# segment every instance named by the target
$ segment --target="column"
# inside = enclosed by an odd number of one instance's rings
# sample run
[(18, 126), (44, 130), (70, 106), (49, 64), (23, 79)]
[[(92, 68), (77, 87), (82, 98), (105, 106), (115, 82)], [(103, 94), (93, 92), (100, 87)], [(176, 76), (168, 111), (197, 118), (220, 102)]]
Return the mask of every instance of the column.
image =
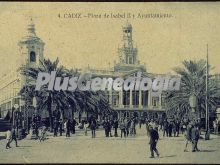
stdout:
[(160, 110), (162, 108), (161, 103), (161, 98), (162, 94), (159, 94), (158, 98), (159, 96), (159, 106), (158, 106)]
[(120, 119), (120, 114), (117, 110), (117, 119)]
[(109, 104), (112, 105), (112, 91), (109, 91)]
[(152, 104), (150, 103), (152, 103), (151, 90), (149, 90), (148, 93), (148, 107), (151, 107)]
[(133, 104), (131, 103), (133, 103), (132, 90), (130, 90), (130, 97), (129, 98), (130, 100), (129, 105), (130, 103), (130, 108), (133, 108)]
[(142, 108), (142, 92), (143, 91), (139, 90), (139, 108)]
[(123, 107), (123, 91), (119, 91), (119, 107)]

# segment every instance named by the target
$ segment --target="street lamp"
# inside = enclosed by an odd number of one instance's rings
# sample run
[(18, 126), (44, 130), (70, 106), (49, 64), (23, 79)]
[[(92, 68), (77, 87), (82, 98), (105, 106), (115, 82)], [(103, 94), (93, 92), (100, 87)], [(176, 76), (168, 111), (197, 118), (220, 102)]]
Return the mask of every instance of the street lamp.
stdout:
[(209, 110), (208, 103), (209, 99), (208, 94), (209, 91), (208, 86), (208, 79), (209, 81), (208, 76), (209, 76), (208, 67), (209, 63), (208, 65), (208, 43), (207, 45), (207, 49), (206, 64), (206, 97), (205, 101), (206, 100), (205, 104), (206, 108), (206, 127), (205, 140), (209, 140), (210, 139), (210, 135), (209, 122)]

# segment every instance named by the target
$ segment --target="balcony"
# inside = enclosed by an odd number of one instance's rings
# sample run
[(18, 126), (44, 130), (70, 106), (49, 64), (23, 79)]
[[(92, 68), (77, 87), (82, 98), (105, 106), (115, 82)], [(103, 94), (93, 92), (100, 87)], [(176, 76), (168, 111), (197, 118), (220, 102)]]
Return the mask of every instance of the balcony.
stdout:
[(143, 105), (145, 106), (141, 105), (113, 105), (111, 106), (112, 108), (118, 110), (116, 109), (125, 110), (154, 110), (165, 111), (165, 107), (161, 106), (153, 106)]

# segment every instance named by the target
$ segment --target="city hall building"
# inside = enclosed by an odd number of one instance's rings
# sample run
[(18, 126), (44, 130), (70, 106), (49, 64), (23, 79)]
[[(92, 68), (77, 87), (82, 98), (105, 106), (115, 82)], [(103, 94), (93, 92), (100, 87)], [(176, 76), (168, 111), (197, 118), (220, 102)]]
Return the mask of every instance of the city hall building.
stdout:
[[(165, 99), (163, 93), (156, 96), (152, 94), (152, 90), (146, 91), (139, 91), (135, 90), (129, 91), (118, 91), (110, 90), (112, 91), (105, 90), (106, 94), (108, 98), (110, 106), (118, 117), (123, 116), (127, 116), (127, 117), (135, 115), (136, 116), (160, 117), (165, 115)], [(149, 77), (152, 79), (160, 75), (148, 73), (145, 65), (142, 65), (138, 59), (138, 49), (134, 45), (132, 35), (132, 25), (127, 22), (122, 28), (122, 32), (123, 36), (122, 41), (123, 41), (122, 46), (118, 48), (118, 54), (119, 62), (115, 62), (113, 68), (103, 69), (93, 69), (89, 67), (82, 71), (84, 72), (92, 74), (92, 76), (97, 77), (108, 77), (115, 78), (119, 77), (123, 78), (130, 77), (137, 77), (138, 72), (142, 73), (141, 77)], [(0, 95), (1, 117), (4, 117), (11, 112), (12, 107), (14, 107), (16, 103), (20, 109), (24, 109), (24, 102), (19, 95), (19, 91), (26, 82), (30, 82), (33, 80), (27, 80), (27, 77), (21, 76), (19, 68), (2, 77), (0, 81)], [(44, 57), (44, 49), (45, 43), (36, 35), (35, 30), (35, 26), (32, 22), (31, 24), (29, 24), (27, 29), (28, 33), (22, 40), (18, 42), (20, 53), (21, 60), (19, 62), (19, 66), (32, 67), (38, 67), (43, 59)]]

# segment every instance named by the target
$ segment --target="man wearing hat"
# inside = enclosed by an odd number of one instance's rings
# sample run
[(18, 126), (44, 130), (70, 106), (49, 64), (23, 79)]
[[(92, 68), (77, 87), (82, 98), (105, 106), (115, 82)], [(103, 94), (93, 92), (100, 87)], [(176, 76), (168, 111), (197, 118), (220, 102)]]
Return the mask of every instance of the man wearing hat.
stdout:
[(159, 153), (156, 147), (159, 137), (159, 135), (156, 129), (154, 128), (150, 125), (149, 128), (150, 142), (149, 141), (150, 146), (150, 150), (151, 154), (150, 158), (154, 158), (154, 151), (157, 155), (157, 157), (159, 157)]
[(199, 151), (200, 151), (197, 146), (200, 134), (199, 135), (199, 130), (197, 125), (196, 127), (195, 123), (192, 127), (191, 135), (192, 143), (192, 152)]

